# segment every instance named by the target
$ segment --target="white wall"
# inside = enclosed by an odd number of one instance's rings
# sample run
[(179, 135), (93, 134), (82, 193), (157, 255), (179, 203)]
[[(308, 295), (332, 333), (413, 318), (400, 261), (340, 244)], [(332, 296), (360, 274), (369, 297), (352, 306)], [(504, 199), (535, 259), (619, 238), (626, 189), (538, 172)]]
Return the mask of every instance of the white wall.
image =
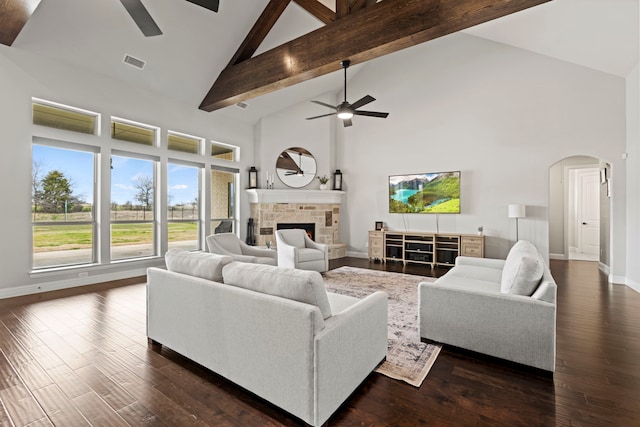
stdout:
[[(0, 45), (0, 113), (2, 129), (1, 145), (3, 154), (0, 158), (0, 193), (5, 204), (0, 223), (0, 272), (0, 296), (66, 287), (144, 274), (145, 268), (154, 262), (132, 262), (105, 267), (87, 268), (90, 277), (79, 279), (77, 271), (35, 276), (30, 275), (31, 231), (30, 215), (31, 145), (33, 135), (75, 142), (87, 141), (105, 146), (111, 144), (108, 129), (109, 116), (113, 115), (161, 127), (165, 135), (167, 129), (183, 132), (239, 146), (244, 157), (239, 166), (242, 171), (253, 159), (253, 130), (251, 126), (215, 119), (209, 114), (197, 109), (197, 105), (185, 105), (147, 91), (142, 91), (105, 77), (32, 55), (18, 49)], [(31, 97), (41, 98), (98, 112), (103, 114), (102, 136), (89, 136), (31, 125)], [(248, 212), (248, 203), (243, 199), (243, 212)], [(103, 201), (108, 199), (108, 195), (103, 195)], [(246, 222), (246, 216), (241, 219), (241, 223)]]
[(626, 250), (627, 262), (626, 282), (640, 293), (640, 264), (637, 257), (640, 253), (640, 104), (640, 67), (637, 65), (627, 79), (627, 146), (626, 150), (628, 154), (627, 165), (627, 233), (628, 237)]
[(515, 222), (507, 218), (507, 204), (520, 203), (527, 205), (527, 218), (520, 220), (520, 238), (532, 240), (546, 257), (549, 253), (548, 240), (549, 167), (561, 159), (575, 155), (586, 155), (612, 162), (615, 198), (613, 239), (618, 260), (613, 267), (620, 276), (625, 272), (625, 164), (619, 158), (625, 148), (625, 80), (620, 78), (550, 58), (463, 34), (454, 34), (380, 58), (368, 64), (350, 81), (349, 96), (354, 99), (368, 93), (378, 99), (366, 109), (391, 112), (388, 119), (355, 118), (353, 127), (338, 131), (339, 165), (343, 171), (347, 190), (346, 221), (342, 222), (341, 235), (354, 253), (366, 252), (367, 231), (373, 228), (375, 220), (383, 220), (391, 229), (436, 231), (436, 217), (431, 215), (388, 214), (387, 175), (456, 170), (462, 171), (461, 215), (439, 215), (439, 232), (475, 233), (477, 227), (483, 224), (486, 236), (486, 256), (504, 258), (515, 237)]

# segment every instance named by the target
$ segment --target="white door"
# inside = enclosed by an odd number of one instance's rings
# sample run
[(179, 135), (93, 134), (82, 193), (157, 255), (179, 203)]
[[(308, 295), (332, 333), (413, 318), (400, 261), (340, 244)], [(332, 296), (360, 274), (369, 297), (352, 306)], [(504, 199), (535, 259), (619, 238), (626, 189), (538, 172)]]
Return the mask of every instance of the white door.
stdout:
[(578, 189), (577, 206), (578, 251), (587, 255), (599, 255), (600, 227), (600, 184), (599, 171), (596, 169), (586, 169), (578, 172), (577, 191)]

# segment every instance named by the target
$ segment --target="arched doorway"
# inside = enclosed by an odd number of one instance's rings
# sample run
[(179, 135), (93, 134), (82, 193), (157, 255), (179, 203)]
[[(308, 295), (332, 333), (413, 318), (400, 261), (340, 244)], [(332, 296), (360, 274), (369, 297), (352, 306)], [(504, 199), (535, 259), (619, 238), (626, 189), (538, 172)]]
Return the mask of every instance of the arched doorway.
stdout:
[(610, 203), (607, 178), (610, 167), (605, 161), (589, 156), (573, 156), (561, 160), (549, 168), (549, 251), (551, 259), (574, 259), (600, 262), (608, 265), (608, 245), (610, 233), (610, 223), (609, 219)]

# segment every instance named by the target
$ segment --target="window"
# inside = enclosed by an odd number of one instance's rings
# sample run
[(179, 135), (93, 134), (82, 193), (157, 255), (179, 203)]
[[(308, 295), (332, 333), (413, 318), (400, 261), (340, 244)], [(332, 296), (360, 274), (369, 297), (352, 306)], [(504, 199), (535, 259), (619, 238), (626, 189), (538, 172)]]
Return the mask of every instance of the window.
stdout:
[(94, 185), (95, 154), (91, 148), (53, 142), (45, 145), (34, 142), (32, 149), (32, 220), (33, 248), (32, 267), (36, 269), (90, 263), (95, 262), (95, 218), (93, 212), (95, 190)]
[(118, 260), (156, 255), (156, 248), (155, 231), (156, 227), (155, 212), (155, 174), (156, 162), (152, 160), (121, 155), (112, 155), (111, 160), (111, 260)]
[(158, 128), (133, 122), (122, 119), (111, 118), (111, 138), (119, 140), (126, 141), (138, 144), (150, 146), (157, 146), (157, 142)]
[(99, 114), (71, 107), (42, 100), (38, 100), (34, 99), (32, 103), (32, 112), (33, 124), (88, 134), (96, 134), (99, 127)]
[(172, 163), (168, 163), (168, 210), (167, 214), (168, 226), (168, 248), (200, 249), (199, 229), (200, 223), (200, 184), (199, 180), (200, 168)]
[(202, 143), (202, 139), (186, 135), (173, 132), (168, 132), (168, 148), (171, 150), (185, 152), (195, 154), (200, 154), (200, 147)]
[(216, 142), (211, 142), (211, 157), (226, 160), (237, 161), (237, 147)]
[(214, 167), (211, 172), (211, 227), (212, 233), (233, 232), (235, 229), (235, 197), (236, 199), (235, 188), (236, 178), (238, 171), (230, 169)]

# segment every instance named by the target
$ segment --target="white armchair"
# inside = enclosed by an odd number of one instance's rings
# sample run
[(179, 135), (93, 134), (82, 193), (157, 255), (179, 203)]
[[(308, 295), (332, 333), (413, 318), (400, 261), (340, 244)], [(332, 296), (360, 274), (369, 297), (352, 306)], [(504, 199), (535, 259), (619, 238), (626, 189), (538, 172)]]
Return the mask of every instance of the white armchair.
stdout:
[(251, 246), (243, 242), (233, 233), (212, 234), (206, 238), (207, 246), (210, 253), (221, 255), (226, 255), (232, 257), (235, 261), (260, 264), (277, 265), (277, 258), (276, 251), (268, 249), (262, 249)]
[(320, 272), (328, 271), (328, 245), (317, 243), (310, 239), (305, 230), (299, 229), (284, 229), (276, 231), (277, 254), (278, 266), (306, 270), (312, 270)]

